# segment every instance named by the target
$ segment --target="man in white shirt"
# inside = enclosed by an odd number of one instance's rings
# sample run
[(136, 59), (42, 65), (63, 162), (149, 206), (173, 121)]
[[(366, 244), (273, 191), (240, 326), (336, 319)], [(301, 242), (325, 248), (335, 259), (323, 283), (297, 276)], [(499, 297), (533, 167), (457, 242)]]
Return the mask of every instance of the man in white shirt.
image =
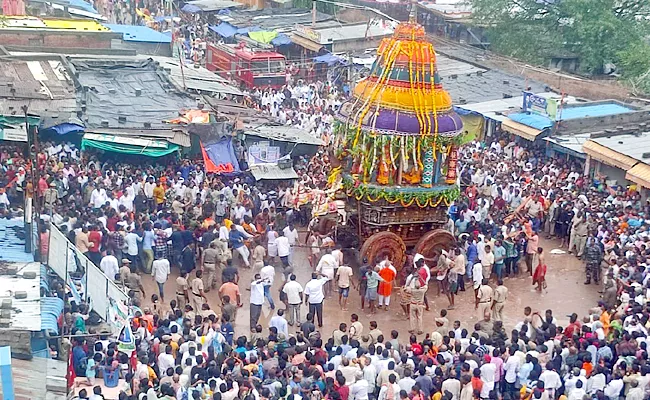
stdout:
[(151, 275), (157, 283), (159, 290), (161, 300), (164, 302), (165, 297), (164, 294), (164, 284), (167, 280), (170, 273), (170, 264), (167, 259), (162, 257), (162, 254), (158, 253), (155, 260), (153, 261), (152, 266)]
[(119, 266), (117, 258), (113, 254), (111, 250), (109, 250), (106, 255), (101, 259), (100, 266), (101, 269), (106, 275), (110, 280), (114, 280), (119, 270)]
[(282, 289), (282, 293), (286, 296), (286, 303), (287, 301), (289, 315), (288, 324), (293, 326), (294, 322), (300, 325), (300, 307), (302, 303), (303, 297), (303, 289), (301, 285), (297, 282), (295, 274), (291, 274), (288, 281), (285, 284)]
[(261, 278), (264, 282), (264, 294), (265, 298), (269, 301), (269, 304), (272, 310), (275, 309), (274, 301), (271, 295), (270, 290), (273, 284), (275, 272), (275, 268), (271, 265), (267, 265), (261, 268), (260, 273)]
[(293, 258), (294, 248), (297, 243), (299, 239), (299, 235), (297, 230), (294, 225), (293, 222), (289, 222), (288, 226), (283, 229), (283, 235), (287, 238), (289, 242), (290, 248), (288, 259), (289, 263), (292, 264)]
[(322, 320), (323, 302), (325, 296), (324, 294), (323, 287), (329, 280), (322, 274), (314, 272), (311, 276), (312, 279), (305, 285), (304, 293), (305, 297), (305, 304), (309, 304), (309, 313), (318, 318), (318, 327), (322, 328), (323, 324)]
[(108, 200), (105, 190), (100, 183), (91, 193), (91, 198), (90, 203), (93, 208), (98, 209), (105, 205)]
[(261, 278), (261, 274), (256, 274), (254, 277), (255, 280), (251, 283), (250, 308), (250, 327), (252, 331), (258, 323), (259, 319), (261, 315), (262, 307), (264, 300), (264, 286), (265, 282)]
[[(172, 353), (172, 348), (168, 343), (165, 348), (165, 352), (160, 354), (158, 357), (158, 366), (161, 373), (166, 372), (168, 368), (175, 368), (175, 361), (174, 357)], [(163, 339), (169, 339), (164, 337), (163, 337)]]
[(282, 333), (285, 337), (285, 339), (289, 337), (288, 332), (288, 325), (287, 321), (284, 317), (284, 309), (278, 309), (277, 314), (271, 318), (269, 325), (271, 327), (276, 327), (278, 334)]
[(328, 282), (325, 288), (325, 293), (328, 297), (332, 290), (331, 286), (331, 282), (334, 278), (335, 271), (339, 266), (337, 260), (331, 253), (331, 249), (327, 249), (325, 254), (321, 258), (318, 264), (317, 263), (316, 271), (326, 277)]
[(624, 386), (624, 383), (622, 377), (619, 372), (615, 372), (612, 379), (606, 386), (604, 389), (604, 395), (610, 400), (618, 400), (621, 392)]
[(285, 279), (289, 268), (291, 264), (290, 263), (289, 258), (291, 250), (291, 246), (288, 238), (284, 235), (284, 231), (278, 232), (279, 236), (276, 239), (276, 243), (278, 255), (282, 262), (283, 266), (285, 270)]
[(544, 389), (548, 392), (549, 398), (554, 399), (555, 397), (555, 392), (562, 386), (562, 382), (559, 375), (553, 368), (553, 363), (547, 363), (546, 366), (547, 369), (540, 375), (539, 380), (544, 382)]
[(516, 348), (510, 346), (510, 355), (504, 364), (503, 369), (506, 386), (506, 391), (514, 395), (517, 390), (515, 386), (517, 379), (517, 375), (519, 371), (520, 365), (520, 361), (519, 357), (515, 356)]

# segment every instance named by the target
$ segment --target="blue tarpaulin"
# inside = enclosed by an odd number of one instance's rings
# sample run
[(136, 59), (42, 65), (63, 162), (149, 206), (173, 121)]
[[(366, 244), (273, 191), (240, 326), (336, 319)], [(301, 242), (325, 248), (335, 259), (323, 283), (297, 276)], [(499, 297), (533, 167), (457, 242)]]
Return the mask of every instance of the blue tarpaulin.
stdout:
[(209, 26), (209, 29), (216, 33), (225, 38), (229, 38), (233, 36), (238, 32), (237, 28), (226, 22), (223, 22), (218, 25), (215, 25)]
[(332, 66), (336, 64), (346, 64), (346, 61), (341, 57), (334, 55), (330, 53), (326, 53), (326, 54), (320, 56), (314, 57), (314, 62), (319, 63), (325, 63), (329, 65), (327, 66)]
[(56, 125), (49, 128), (47, 130), (51, 130), (55, 131), (58, 135), (64, 135), (70, 133), (80, 133), (84, 131), (85, 127), (77, 124), (69, 123), (61, 123), (63, 124)]
[(507, 117), (514, 121), (522, 124), (539, 130), (543, 130), (549, 128), (553, 126), (553, 122), (548, 117), (536, 114), (521, 113), (509, 114)]
[(272, 39), (270, 43), (274, 46), (278, 46), (290, 44), (292, 43), (291, 39), (286, 35), (284, 33), (280, 33), (276, 38)]
[(198, 7), (194, 5), (189, 4), (185, 4), (182, 8), (181, 10), (184, 12), (189, 13), (196, 13), (201, 12), (201, 9)]
[(216, 166), (228, 164), (232, 164), (234, 171), (239, 173), (240, 169), (234, 150), (230, 136), (225, 136), (217, 141), (209, 144), (204, 144), (204, 148), (209, 158)]

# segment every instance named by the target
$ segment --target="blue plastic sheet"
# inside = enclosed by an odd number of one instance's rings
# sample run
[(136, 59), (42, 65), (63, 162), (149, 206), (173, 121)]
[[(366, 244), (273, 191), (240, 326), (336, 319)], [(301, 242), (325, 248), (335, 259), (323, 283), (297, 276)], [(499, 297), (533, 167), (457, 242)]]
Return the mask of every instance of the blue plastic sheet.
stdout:
[(234, 150), (232, 143), (232, 138), (228, 136), (225, 136), (217, 141), (209, 144), (204, 143), (204, 147), (207, 154), (210, 159), (216, 166), (229, 163), (233, 165), (234, 171), (239, 172), (240, 168)]
[(518, 113), (508, 115), (509, 118), (514, 121), (522, 124), (539, 130), (543, 130), (549, 128), (553, 126), (553, 122), (547, 117), (540, 115), (534, 114)]
[(218, 25), (214, 26), (216, 25), (209, 26), (209, 29), (216, 33), (225, 38), (229, 38), (233, 36), (237, 33), (237, 28), (226, 22), (223, 22)]
[(181, 10), (184, 12), (189, 13), (197, 13), (201, 12), (201, 9), (195, 5), (187, 4), (183, 6)]
[(320, 56), (314, 57), (314, 62), (319, 63), (325, 63), (329, 65), (327, 66), (332, 66), (338, 64), (347, 64), (346, 60), (341, 57), (334, 55), (330, 53), (326, 53), (326, 54)]
[(49, 128), (48, 127), (48, 131), (50, 129), (54, 131), (59, 135), (64, 135), (70, 133), (78, 133), (83, 132), (85, 128), (82, 126), (77, 124), (69, 123), (61, 123), (63, 124), (56, 125)]
[(291, 39), (286, 35), (284, 33), (280, 33), (276, 38), (272, 39), (270, 43), (274, 46), (278, 46), (290, 44), (292, 43)]

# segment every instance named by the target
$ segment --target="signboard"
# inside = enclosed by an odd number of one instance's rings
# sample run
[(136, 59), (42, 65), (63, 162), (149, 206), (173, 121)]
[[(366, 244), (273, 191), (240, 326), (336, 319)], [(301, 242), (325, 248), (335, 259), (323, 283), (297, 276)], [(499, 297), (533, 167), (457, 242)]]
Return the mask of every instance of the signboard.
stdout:
[(276, 163), (280, 157), (280, 148), (276, 146), (269, 146), (268, 142), (264, 143), (263, 142), (258, 144), (250, 146), (248, 150), (248, 164), (251, 165), (261, 164)]
[(523, 91), (523, 103), (522, 108), (524, 112), (528, 112), (548, 117), (552, 120), (555, 120), (556, 118), (558, 107), (558, 101), (555, 99), (548, 99), (544, 97), (536, 95), (531, 92)]
[(3, 126), (5, 127), (0, 126), (0, 140), (27, 142), (27, 133), (24, 127), (19, 127)]
[(301, 25), (297, 25), (296, 28), (296, 32), (298, 35), (310, 40), (319, 44), (321, 44), (321, 37), (320, 33), (308, 27)]

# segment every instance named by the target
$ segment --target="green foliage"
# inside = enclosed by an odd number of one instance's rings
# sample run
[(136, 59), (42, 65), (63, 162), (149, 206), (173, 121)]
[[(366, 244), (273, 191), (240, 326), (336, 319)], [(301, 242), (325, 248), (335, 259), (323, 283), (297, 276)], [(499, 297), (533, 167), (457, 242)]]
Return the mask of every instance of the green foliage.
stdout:
[(638, 42), (631, 45), (625, 50), (619, 53), (620, 65), (623, 70), (623, 76), (634, 90), (635, 92), (650, 93), (650, 46), (646, 43), (642, 42)]
[(574, 54), (579, 57), (581, 69), (589, 73), (601, 73), (605, 63), (614, 63), (623, 68), (633, 67), (634, 73), (624, 72), (631, 77), (637, 77), (643, 73), (634, 60), (645, 61), (640, 59), (640, 54), (647, 54), (650, 49), (646, 36), (649, 32), (650, 1), (646, 0), (468, 0), (471, 4), (474, 12), (473, 19), (476, 24), (487, 28), (487, 32), (494, 50), (532, 63), (545, 64), (551, 56)]

